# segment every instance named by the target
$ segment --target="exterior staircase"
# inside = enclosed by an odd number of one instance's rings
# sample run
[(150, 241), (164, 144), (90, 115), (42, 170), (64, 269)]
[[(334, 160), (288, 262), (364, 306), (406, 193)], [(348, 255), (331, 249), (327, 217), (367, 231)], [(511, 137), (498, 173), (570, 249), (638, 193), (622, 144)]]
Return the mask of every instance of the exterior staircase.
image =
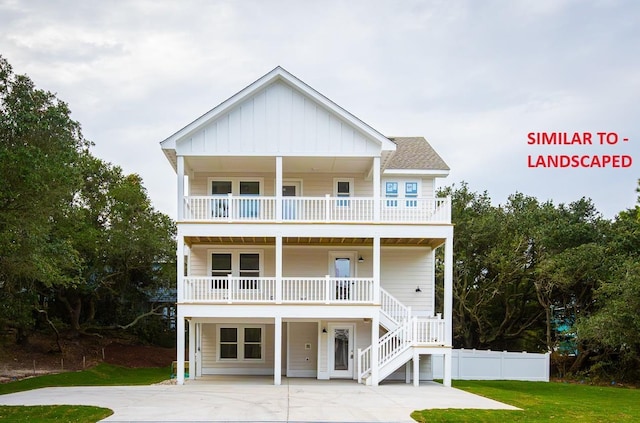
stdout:
[[(441, 346), (445, 345), (444, 321), (440, 318), (420, 318), (411, 315), (411, 308), (405, 306), (387, 292), (381, 288), (381, 304), (379, 320), (380, 324), (387, 332), (379, 338), (378, 347), (378, 381), (383, 380), (414, 357), (414, 348), (430, 346)], [(358, 383), (372, 384), (372, 351), (373, 345), (358, 351), (357, 364)]]

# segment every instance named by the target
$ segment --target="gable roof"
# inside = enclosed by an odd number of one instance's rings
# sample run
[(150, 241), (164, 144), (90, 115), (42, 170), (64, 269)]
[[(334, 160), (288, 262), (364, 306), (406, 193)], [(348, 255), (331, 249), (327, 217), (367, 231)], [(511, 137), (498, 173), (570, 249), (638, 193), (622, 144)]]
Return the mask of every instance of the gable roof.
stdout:
[(175, 154), (176, 144), (179, 140), (187, 138), (191, 134), (214, 120), (218, 117), (228, 112), (243, 101), (273, 83), (280, 81), (293, 87), (322, 106), (339, 116), (370, 139), (376, 140), (380, 145), (383, 152), (391, 152), (396, 149), (396, 145), (379, 132), (302, 81), (278, 65), (277, 67), (240, 91), (161, 142), (161, 147), (175, 168)]
[(396, 151), (391, 156), (385, 167), (385, 174), (397, 174), (408, 173), (417, 170), (421, 173), (444, 176), (448, 175), (450, 168), (431, 146), (424, 137), (389, 137), (397, 146)]

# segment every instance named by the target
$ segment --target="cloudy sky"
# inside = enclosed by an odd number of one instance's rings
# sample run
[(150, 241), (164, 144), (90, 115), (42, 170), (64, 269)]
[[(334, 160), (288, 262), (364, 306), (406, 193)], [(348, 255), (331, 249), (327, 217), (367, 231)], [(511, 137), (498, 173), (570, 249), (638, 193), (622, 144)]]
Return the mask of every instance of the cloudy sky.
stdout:
[[(158, 143), (267, 72), (280, 65), (387, 136), (425, 136), (451, 167), (451, 174), (441, 185), (467, 181), (473, 191), (487, 191), (496, 204), (505, 202), (510, 193), (520, 192), (558, 204), (589, 196), (607, 219), (635, 204), (637, 180), (640, 176), (640, 2), (635, 0), (385, 1), (286, 1), (248, 0), (174, 1), (142, 0), (116, 1), (0, 0), (0, 52), (13, 66), (15, 72), (28, 74), (39, 88), (49, 90), (68, 103), (86, 138), (94, 142), (93, 154), (142, 177), (155, 207), (175, 218), (176, 178)], [(552, 154), (629, 155), (634, 161), (630, 168), (583, 169), (529, 168), (527, 157)], [(621, 139), (615, 146), (527, 146), (529, 132), (616, 132)]]

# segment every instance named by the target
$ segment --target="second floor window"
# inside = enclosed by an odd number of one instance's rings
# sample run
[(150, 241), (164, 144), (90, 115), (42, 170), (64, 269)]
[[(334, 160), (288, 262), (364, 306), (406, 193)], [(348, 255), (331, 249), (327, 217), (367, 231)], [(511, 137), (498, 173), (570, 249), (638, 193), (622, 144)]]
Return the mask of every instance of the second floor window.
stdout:
[(240, 276), (242, 278), (237, 286), (241, 289), (258, 289), (259, 285), (261, 256), (259, 252), (239, 252), (211, 252), (211, 275), (213, 278), (212, 289), (228, 289), (228, 275)]

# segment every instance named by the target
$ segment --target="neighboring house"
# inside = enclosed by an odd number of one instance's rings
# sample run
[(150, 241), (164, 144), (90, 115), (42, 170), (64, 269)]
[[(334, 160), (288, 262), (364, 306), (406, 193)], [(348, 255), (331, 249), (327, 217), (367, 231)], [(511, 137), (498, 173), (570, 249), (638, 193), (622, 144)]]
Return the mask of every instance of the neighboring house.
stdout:
[[(444, 385), (450, 385), (452, 332), (452, 275), (453, 231), (450, 199), (434, 197), (434, 178), (447, 176), (449, 168), (423, 137), (387, 138), (279, 66), (162, 142), (161, 147), (177, 173), (178, 206), (177, 365), (178, 384), (184, 383), (185, 328), (188, 324), (189, 379), (209, 375), (273, 375), (274, 384), (280, 384), (282, 376), (324, 379), (345, 378), (373, 385), (388, 377), (418, 380), (431, 378), (431, 355), (445, 356)], [(435, 248), (444, 248), (443, 316), (435, 313)]]

